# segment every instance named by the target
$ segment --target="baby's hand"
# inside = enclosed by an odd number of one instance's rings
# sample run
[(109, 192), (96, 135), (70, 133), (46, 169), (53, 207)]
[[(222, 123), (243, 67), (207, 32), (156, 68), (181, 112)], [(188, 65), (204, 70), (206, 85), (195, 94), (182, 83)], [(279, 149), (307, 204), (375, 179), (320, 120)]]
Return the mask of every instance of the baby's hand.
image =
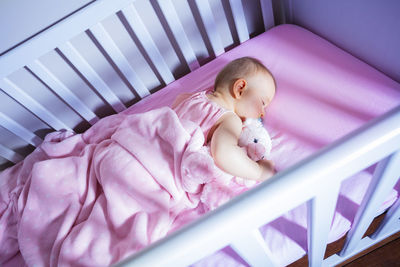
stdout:
[(259, 166), (261, 167), (262, 171), (260, 178), (261, 181), (264, 181), (271, 177), (276, 173), (275, 170), (274, 165), (272, 161), (263, 159), (263, 160), (258, 161)]

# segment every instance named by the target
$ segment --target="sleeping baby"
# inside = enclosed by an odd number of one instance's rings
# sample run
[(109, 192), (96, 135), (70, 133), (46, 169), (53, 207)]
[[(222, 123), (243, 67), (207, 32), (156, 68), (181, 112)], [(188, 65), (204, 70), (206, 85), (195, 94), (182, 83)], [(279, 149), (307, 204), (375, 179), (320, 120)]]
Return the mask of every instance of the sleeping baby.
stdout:
[(194, 122), (200, 126), (206, 138), (206, 143), (210, 142), (211, 154), (217, 166), (231, 175), (258, 181), (263, 181), (271, 177), (274, 173), (273, 165), (271, 161), (264, 159), (257, 161), (252, 160), (243, 149), (239, 146), (238, 142), (242, 129), (244, 121), (249, 118), (259, 118), (264, 116), (264, 110), (272, 100), (275, 94), (275, 81), (269, 70), (259, 60), (249, 57), (244, 57), (232, 61), (225, 66), (218, 74), (215, 81), (214, 90), (204, 91), (192, 94), (185, 94), (178, 96), (173, 105), (173, 108), (181, 119), (186, 119)]

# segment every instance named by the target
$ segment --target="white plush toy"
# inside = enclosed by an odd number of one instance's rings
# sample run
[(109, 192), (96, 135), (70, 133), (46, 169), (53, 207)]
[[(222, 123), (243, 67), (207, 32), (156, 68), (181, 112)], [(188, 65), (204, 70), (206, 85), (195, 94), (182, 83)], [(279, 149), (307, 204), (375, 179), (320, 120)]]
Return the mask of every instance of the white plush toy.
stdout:
[(272, 145), (271, 139), (268, 132), (264, 127), (260, 119), (246, 119), (239, 139), (239, 146), (246, 148), (248, 156), (255, 161), (257, 161), (268, 157), (270, 153)]

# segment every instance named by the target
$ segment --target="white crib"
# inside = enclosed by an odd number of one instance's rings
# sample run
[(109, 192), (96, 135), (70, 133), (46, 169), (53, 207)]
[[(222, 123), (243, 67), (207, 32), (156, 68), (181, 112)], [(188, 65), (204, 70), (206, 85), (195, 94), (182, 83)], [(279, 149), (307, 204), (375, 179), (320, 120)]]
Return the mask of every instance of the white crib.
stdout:
[[(387, 212), (377, 231), (372, 236), (362, 237), (375, 216), (378, 208), (398, 180), (400, 172), (400, 107), (394, 109), (290, 168), (277, 174), (274, 178), (247, 192), (181, 230), (157, 242), (141, 252), (122, 262), (117, 266), (187, 266), (224, 247), (230, 245), (250, 266), (275, 266), (275, 262), (260, 233), (258, 228), (303, 203), (308, 204), (308, 257), (310, 266), (332, 266), (346, 260), (373, 245), (400, 231), (400, 200), (398, 199)], [(172, 82), (185, 71), (174, 69), (154, 42), (151, 30), (146, 27), (133, 0), (101, 0), (95, 1), (32, 38), (0, 56), (0, 82), (1, 100), (4, 112), (0, 112), (0, 125), (4, 134), (0, 148), (0, 155), (4, 160), (2, 164), (19, 162), (35, 147), (40, 144), (45, 133), (53, 130), (70, 129), (81, 131), (98, 121), (101, 116), (123, 111), (131, 104)], [(150, 1), (158, 16), (162, 16), (162, 23), (168, 37), (174, 40), (174, 50), (179, 50), (177, 58), (192, 72), (212, 58), (225, 53), (224, 45), (216, 28), (217, 23), (210, 2), (197, 0), (189, 1), (192, 9), (197, 10), (211, 54), (209, 58), (199, 60), (184, 29), (186, 24), (180, 20), (172, 0)], [(379, 161), (366, 195), (358, 211), (341, 253), (323, 259), (341, 182), (348, 177)], [(147, 63), (143, 70), (134, 69), (129, 62), (132, 57), (123, 53), (124, 48), (118, 45), (118, 38), (110, 32), (111, 18), (121, 20), (128, 31), (134, 32), (138, 52), (143, 54), (141, 61)], [(107, 68), (115, 70), (119, 80), (114, 88), (109, 85), (100, 67), (93, 67), (84, 55), (84, 50), (77, 49), (78, 39), (70, 41), (80, 34), (87, 35), (101, 50), (105, 59), (99, 60), (99, 64), (110, 64)], [(67, 84), (62, 81), (63, 72), (48, 67), (58, 63), (47, 57), (48, 53), (55, 53), (81, 74), (81, 83), (91, 83), (92, 94), (86, 95), (74, 89), (74, 84)], [(230, 0), (227, 20), (232, 19), (234, 23), (234, 46), (244, 42), (251, 37), (246, 24), (244, 1)], [(271, 0), (259, 0), (265, 31), (274, 26)], [(41, 91), (28, 88), (41, 80), (57, 101), (45, 102)], [(152, 72), (153, 81), (142, 77), (141, 72)], [(124, 83), (132, 92), (121, 90)], [(110, 108), (97, 109), (105, 102)], [(90, 95), (97, 99), (90, 101)], [(24, 81), (28, 73), (30, 78)]]

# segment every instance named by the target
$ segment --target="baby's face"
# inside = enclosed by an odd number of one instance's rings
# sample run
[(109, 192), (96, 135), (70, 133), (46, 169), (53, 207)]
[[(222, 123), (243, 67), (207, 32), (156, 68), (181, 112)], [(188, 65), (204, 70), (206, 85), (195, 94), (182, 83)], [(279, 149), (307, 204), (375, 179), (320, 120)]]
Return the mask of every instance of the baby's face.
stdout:
[(268, 73), (260, 72), (246, 79), (247, 83), (247, 90), (244, 91), (242, 96), (238, 102), (237, 107), (237, 112), (239, 116), (245, 119), (248, 118), (259, 118), (264, 116), (264, 110), (269, 104), (272, 100), (275, 94), (275, 87), (273, 79)]

